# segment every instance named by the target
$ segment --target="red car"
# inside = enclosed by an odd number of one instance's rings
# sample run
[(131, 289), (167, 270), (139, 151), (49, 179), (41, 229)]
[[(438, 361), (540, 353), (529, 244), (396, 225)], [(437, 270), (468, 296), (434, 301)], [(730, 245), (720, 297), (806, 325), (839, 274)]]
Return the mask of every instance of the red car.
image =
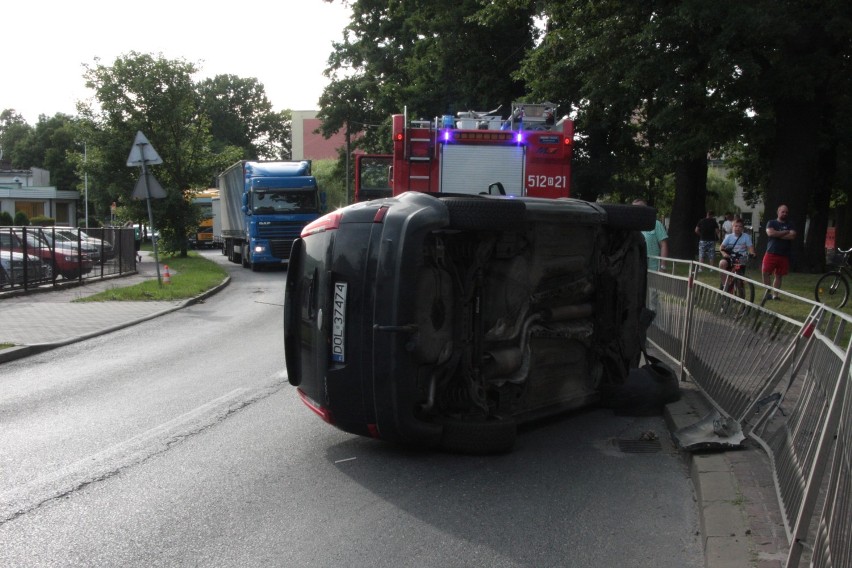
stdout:
[(72, 246), (63, 244), (58, 241), (54, 247), (39, 235), (39, 229), (28, 229), (21, 232), (16, 231), (0, 234), (0, 248), (17, 252), (22, 252), (39, 257), (44, 265), (45, 277), (49, 279), (55, 279), (58, 275), (68, 280), (77, 279), (82, 275), (91, 272), (93, 265), (92, 259)]

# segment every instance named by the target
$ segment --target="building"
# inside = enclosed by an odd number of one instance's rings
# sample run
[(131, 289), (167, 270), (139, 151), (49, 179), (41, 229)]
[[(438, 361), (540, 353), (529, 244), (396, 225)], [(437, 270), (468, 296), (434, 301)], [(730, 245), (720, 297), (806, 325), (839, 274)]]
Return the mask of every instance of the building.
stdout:
[(79, 192), (59, 190), (55, 187), (50, 185), (50, 175), (48, 170), (34, 167), (28, 170), (0, 169), (0, 211), (9, 213), (13, 218), (17, 212), (22, 212), (30, 219), (34, 217), (42, 216), (55, 219), (57, 225), (76, 226), (77, 222), (76, 213), (76, 206), (80, 196)]
[(321, 126), (321, 120), (317, 118), (317, 111), (292, 111), (292, 124), (291, 128), (292, 144), (291, 160), (310, 160), (337, 159), (339, 148), (345, 148), (345, 132), (339, 132), (327, 140), (315, 131)]

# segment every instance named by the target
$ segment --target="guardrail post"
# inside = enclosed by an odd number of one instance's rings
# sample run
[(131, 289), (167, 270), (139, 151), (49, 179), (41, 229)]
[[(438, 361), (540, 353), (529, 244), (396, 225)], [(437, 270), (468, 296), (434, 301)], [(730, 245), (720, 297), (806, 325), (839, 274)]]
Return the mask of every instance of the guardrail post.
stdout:
[(689, 262), (688, 269), (688, 278), (686, 302), (686, 312), (684, 324), (684, 336), (682, 340), (681, 349), (679, 360), (680, 364), (679, 377), (681, 381), (685, 381), (685, 361), (691, 334), (693, 311), (694, 281), (696, 274), (696, 267), (694, 262)]

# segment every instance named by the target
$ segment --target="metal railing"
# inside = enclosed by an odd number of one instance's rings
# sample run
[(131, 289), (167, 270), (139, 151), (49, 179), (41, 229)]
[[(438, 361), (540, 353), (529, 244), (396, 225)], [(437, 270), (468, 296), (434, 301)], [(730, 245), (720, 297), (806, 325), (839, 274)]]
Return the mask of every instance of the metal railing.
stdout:
[(84, 283), (90, 279), (96, 279), (136, 272), (135, 238), (133, 229), (117, 228), (78, 229), (73, 228), (28, 226), (24, 227), (0, 227), (0, 291), (23, 290), (62, 286), (70, 282)]
[[(718, 433), (739, 432), (754, 439), (768, 454), (790, 546), (787, 567), (798, 567), (806, 551), (814, 567), (852, 566), (852, 395), (849, 391), (852, 317), (805, 299), (747, 280), (755, 290), (755, 302), (720, 290), (720, 283), (726, 273), (706, 264), (666, 259), (670, 269), (664, 272), (648, 272), (649, 306), (658, 313), (648, 332), (649, 342), (680, 364), (681, 379), (694, 381), (722, 417)], [(801, 321), (776, 312), (776, 305), (796, 304), (799, 312), (808, 314)], [(773, 293), (782, 296), (781, 304), (769, 299)]]

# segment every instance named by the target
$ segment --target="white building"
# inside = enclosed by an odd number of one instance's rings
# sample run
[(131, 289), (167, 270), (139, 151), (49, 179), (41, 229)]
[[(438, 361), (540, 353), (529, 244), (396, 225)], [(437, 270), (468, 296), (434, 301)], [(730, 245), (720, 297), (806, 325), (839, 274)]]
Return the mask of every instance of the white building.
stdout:
[(9, 213), (13, 218), (18, 211), (22, 212), (30, 219), (39, 216), (54, 218), (57, 225), (76, 226), (76, 204), (80, 197), (79, 192), (75, 191), (62, 191), (50, 185), (50, 176), (49, 171), (35, 167), (28, 170), (18, 170), (0, 169), (0, 211)]

